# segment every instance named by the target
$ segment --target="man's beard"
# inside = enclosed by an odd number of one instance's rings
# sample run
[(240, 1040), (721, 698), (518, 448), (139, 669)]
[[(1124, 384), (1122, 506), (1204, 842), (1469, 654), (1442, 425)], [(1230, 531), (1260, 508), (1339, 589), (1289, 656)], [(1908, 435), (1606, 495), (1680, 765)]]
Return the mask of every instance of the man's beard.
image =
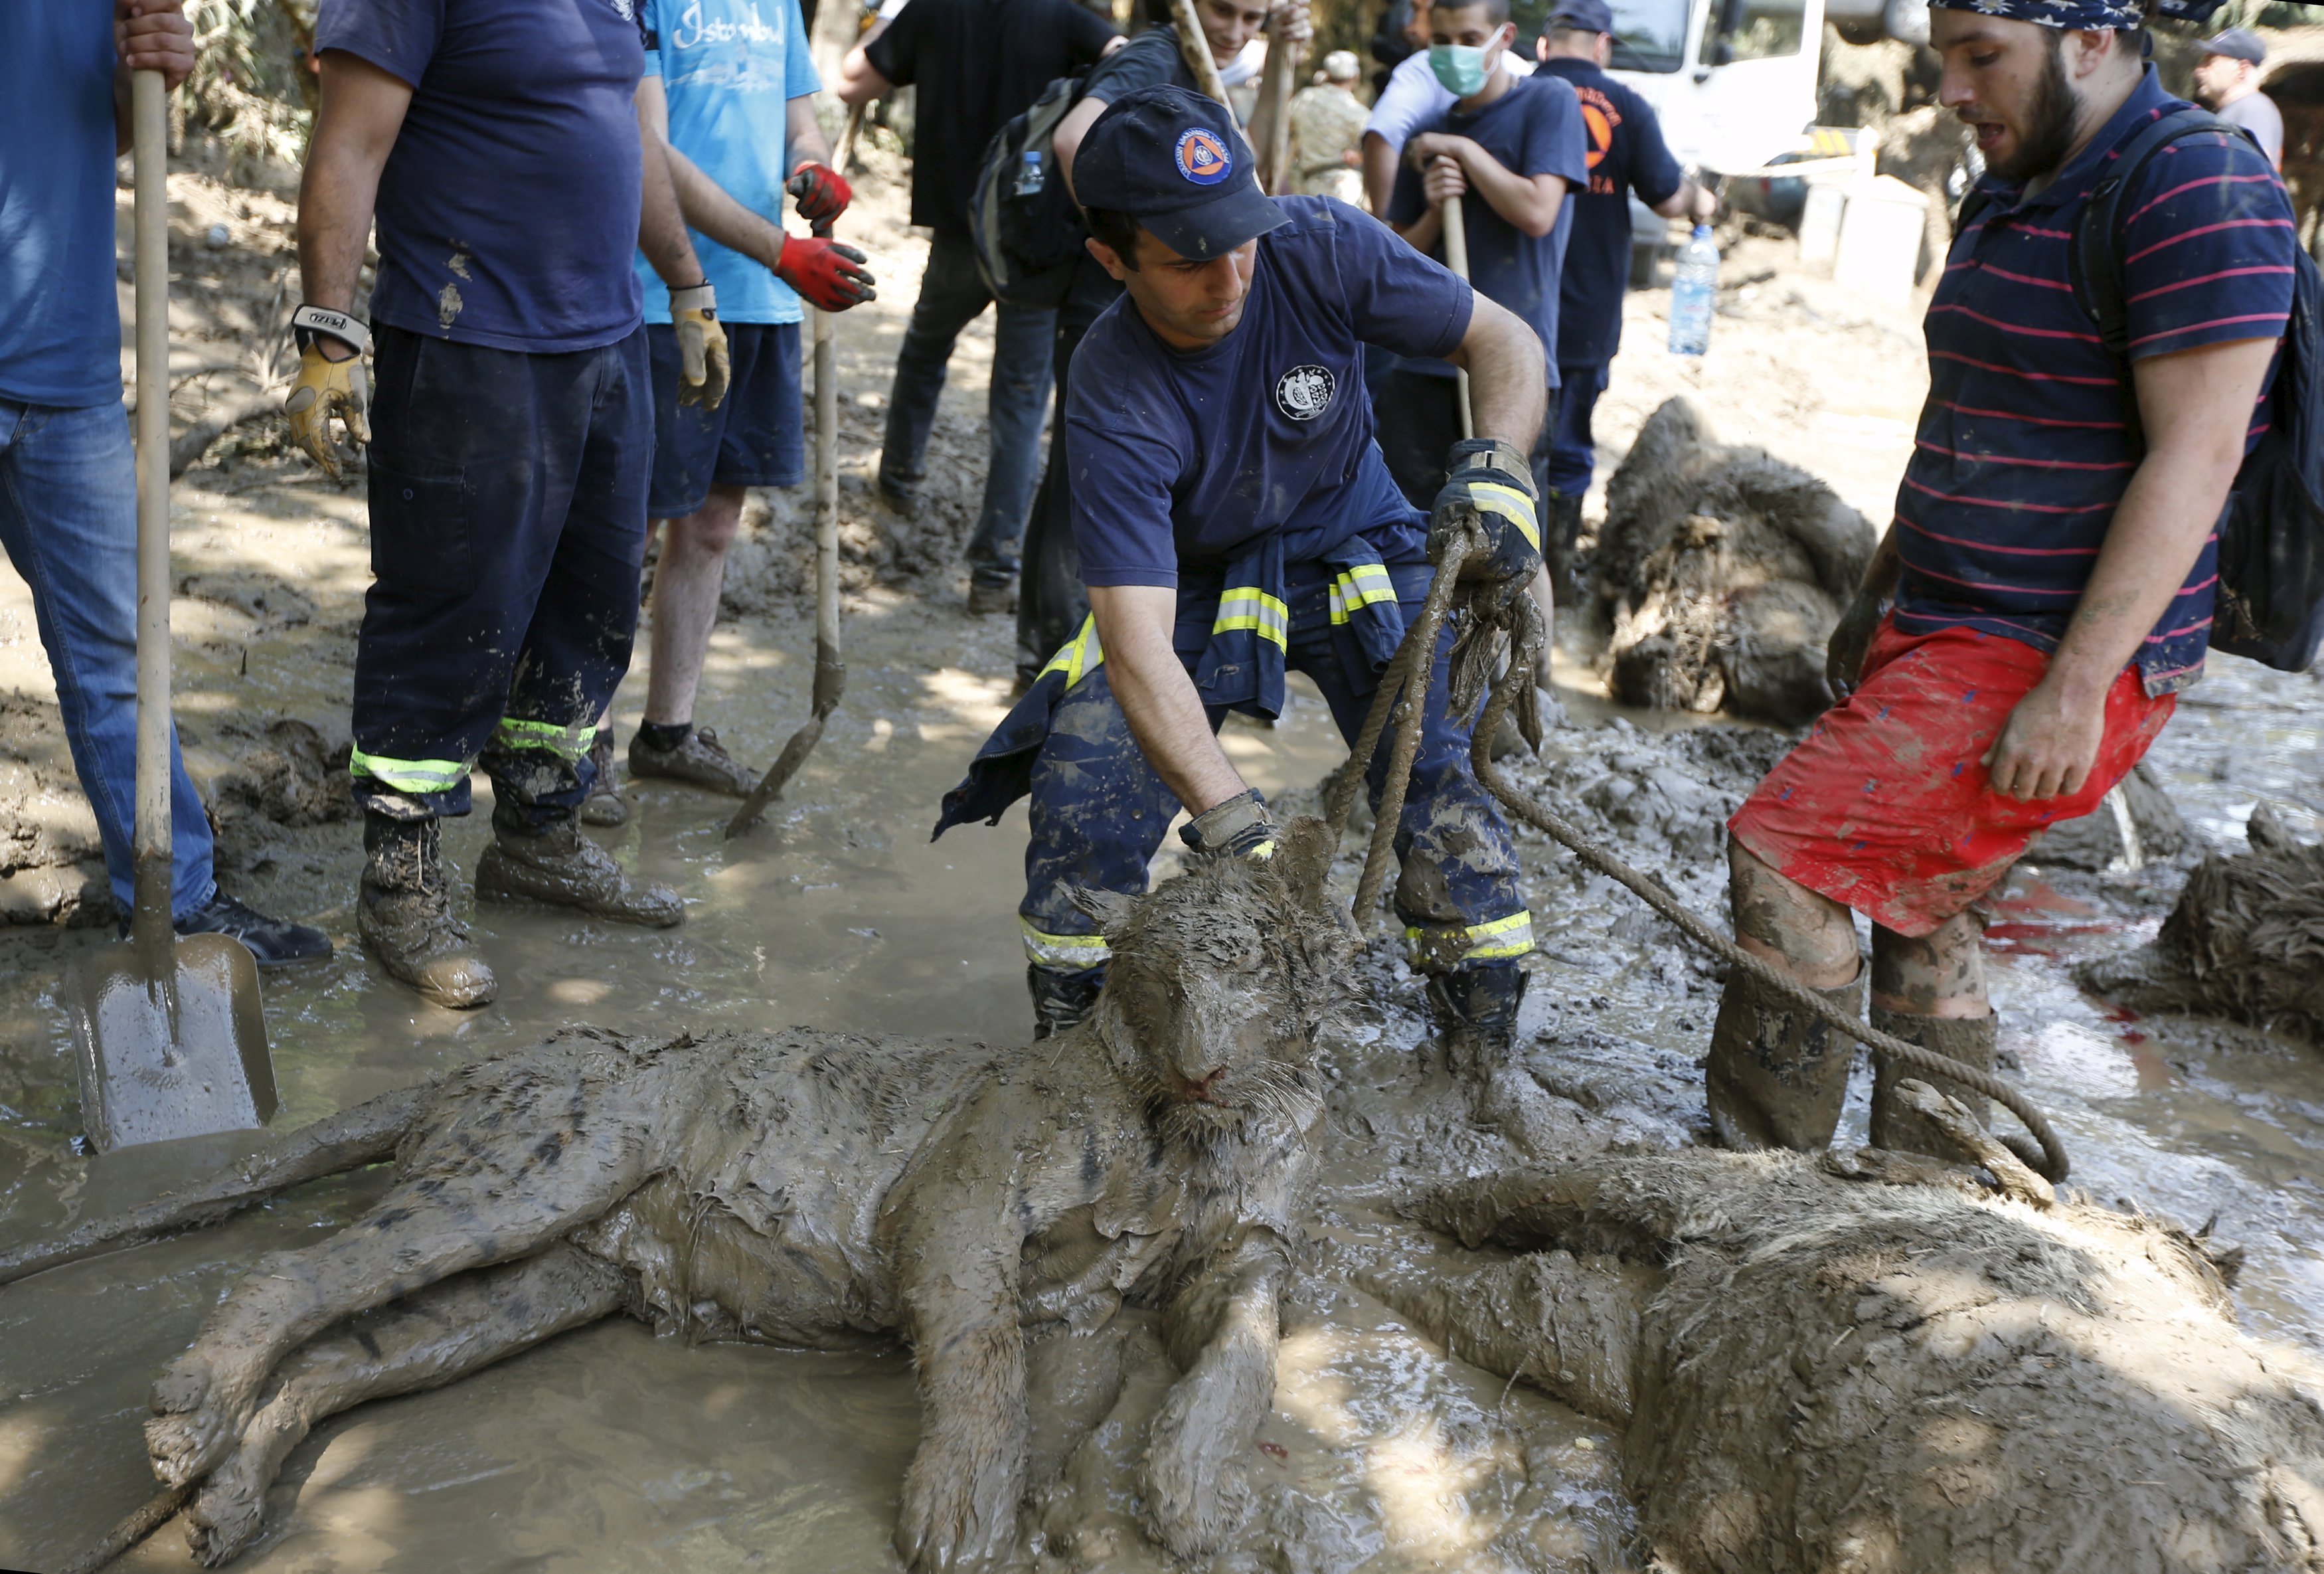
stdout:
[(1994, 163), (1990, 171), (2006, 185), (2022, 186), (2034, 178), (2053, 171), (2064, 162), (2073, 144), (2079, 108), (2062, 65), (2062, 35), (2056, 30), (2045, 30), (2045, 60), (2042, 76), (2037, 82), (2021, 144), (2015, 154)]

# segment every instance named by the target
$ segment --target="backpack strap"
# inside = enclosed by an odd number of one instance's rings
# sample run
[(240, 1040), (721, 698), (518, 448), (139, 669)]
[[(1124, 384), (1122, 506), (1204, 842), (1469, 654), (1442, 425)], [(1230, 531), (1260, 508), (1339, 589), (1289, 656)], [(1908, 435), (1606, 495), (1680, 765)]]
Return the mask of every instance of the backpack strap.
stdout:
[(2069, 277), (2077, 301), (2098, 329), (2101, 341), (2121, 369), (2126, 424), (2135, 446), (2143, 449), (2143, 431), (2129, 358), (2126, 270), (2122, 242), (2124, 204), (2148, 162), (2170, 144), (2189, 136), (2214, 131), (2236, 134), (2236, 128), (2207, 111), (2191, 107), (2163, 114), (2144, 128), (2117, 154), (2109, 171), (2096, 183), (2069, 246)]

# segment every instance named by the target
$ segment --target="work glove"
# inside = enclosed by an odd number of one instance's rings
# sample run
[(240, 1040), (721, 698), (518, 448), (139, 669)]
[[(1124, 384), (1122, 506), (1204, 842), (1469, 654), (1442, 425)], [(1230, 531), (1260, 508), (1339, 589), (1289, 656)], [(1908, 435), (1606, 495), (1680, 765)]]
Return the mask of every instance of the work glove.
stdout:
[(1261, 794), (1256, 790), (1249, 790), (1195, 816), (1178, 831), (1182, 840), (1198, 854), (1236, 856), (1260, 863), (1271, 858), (1276, 849), (1277, 827)]
[(820, 233), (827, 233), (832, 223), (846, 209), (852, 199), (852, 187), (837, 171), (820, 162), (810, 162), (800, 167), (788, 180), (784, 189), (794, 198), (798, 213)]
[[(344, 313), (302, 304), (293, 315), (291, 327), (301, 351), (300, 366), (286, 396), (284, 408), (294, 441), (334, 480), (340, 479), (352, 450), (333, 441), (328, 425), (335, 417), (342, 423), (349, 444), (368, 444), (367, 384), (362, 358), (369, 336), (361, 323)], [(320, 346), (327, 338), (355, 352), (340, 361), (327, 358)]]
[(1530, 581), (1543, 563), (1536, 486), (1525, 458), (1511, 444), (1493, 440), (1464, 440), (1454, 444), (1448, 459), (1448, 479), (1434, 501), (1428, 542), (1433, 554), (1443, 538), (1467, 525), (1474, 528), (1486, 550), (1467, 559), (1461, 579), (1477, 588), (1498, 591), (1521, 588)]
[(806, 300), (823, 310), (837, 312), (875, 298), (874, 278), (863, 266), (866, 255), (854, 248), (823, 237), (804, 238), (787, 235), (774, 271)]
[(723, 401), (731, 381), (731, 362), (727, 338), (716, 315), (714, 287), (707, 283), (669, 291), (670, 312), (682, 362), (678, 403), (715, 410)]

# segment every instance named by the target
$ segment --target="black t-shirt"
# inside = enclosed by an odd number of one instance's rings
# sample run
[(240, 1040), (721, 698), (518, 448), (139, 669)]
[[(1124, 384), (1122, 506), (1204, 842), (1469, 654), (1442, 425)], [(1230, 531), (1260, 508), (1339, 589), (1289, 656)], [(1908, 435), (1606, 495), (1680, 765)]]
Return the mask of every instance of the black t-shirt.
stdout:
[(1140, 88), (1168, 84), (1196, 92), (1201, 90), (1185, 60), (1174, 25), (1149, 27), (1098, 65), (1084, 85), (1084, 93), (1109, 105)]
[(1074, 0), (911, 0), (865, 51), (870, 64), (892, 84), (918, 86), (910, 222), (965, 236), (969, 227), (969, 208), (987, 146), (1002, 125), (1030, 106), (1053, 79), (1078, 72), (1095, 62), (1116, 30)]
[(1590, 366), (1609, 362), (1618, 350), (1624, 292), (1628, 280), (1632, 234), (1628, 195), (1633, 190), (1648, 207), (1666, 200), (1680, 188), (1684, 173), (1667, 146), (1654, 111), (1640, 96), (1585, 60), (1557, 57), (1541, 64), (1538, 74), (1559, 76), (1572, 87), (1580, 102), (1587, 138), (1588, 190), (1568, 196), (1575, 215), (1563, 272), (1556, 360), (1561, 366)]

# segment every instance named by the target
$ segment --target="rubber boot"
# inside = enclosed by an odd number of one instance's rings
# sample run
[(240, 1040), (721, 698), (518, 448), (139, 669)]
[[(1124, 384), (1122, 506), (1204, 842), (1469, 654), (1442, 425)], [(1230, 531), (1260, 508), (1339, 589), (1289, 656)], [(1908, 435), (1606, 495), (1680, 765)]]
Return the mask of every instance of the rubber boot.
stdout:
[(632, 882), (613, 856), (580, 830), (576, 814), (567, 809), (536, 827), (521, 808), (503, 803), (493, 811), (493, 845), (484, 851), (476, 871), (475, 890), (479, 900), (529, 902), (577, 910), (602, 918), (650, 927), (672, 927), (683, 921), (684, 909), (678, 895), (663, 886)]
[(1575, 560), (1577, 541), (1582, 518), (1582, 496), (1549, 493), (1543, 497), (1542, 516), (1544, 557), (1550, 574), (1556, 604), (1561, 612), (1580, 609), (1582, 593)]
[[(1706, 1067), (1706, 1094), (1711, 1123), (1720, 1142), (1729, 1150), (1747, 1151), (1779, 1147), (1809, 1152), (1830, 1144), (1844, 1102), (1856, 1042), (1804, 1010), (1793, 1007), (1752, 975), (1738, 969), (1730, 972), (1714, 1028)], [(1849, 985), (1818, 992), (1851, 1018), (1862, 1010), (1866, 984), (1862, 967)]]
[(357, 922), (360, 941), (386, 971), (435, 1004), (453, 1009), (470, 1009), (486, 1005), (496, 995), (496, 979), (472, 945), (468, 930), (452, 912), (448, 881), (442, 866), (439, 821), (432, 817), (410, 821), (367, 813), (364, 830), (366, 862), (360, 886)]
[[(1898, 1103), (1894, 1093), (1898, 1083), (1918, 1079), (1963, 1104), (1982, 1125), (1990, 1126), (1990, 1100), (1949, 1079), (1904, 1065), (1894, 1065), (1876, 1055), (1875, 1082), (1870, 1117), (1870, 1142), (1877, 1148), (1924, 1153), (1952, 1161), (1958, 1154), (1933, 1134), (1926, 1118)], [(1875, 1005), (1870, 1011), (1870, 1025), (1900, 1039), (1944, 1054), (1976, 1069), (1990, 1072), (1995, 1064), (1997, 1020), (1990, 1012), (1978, 1018), (1941, 1018), (1892, 1011)]]
[(1102, 967), (1066, 970), (1028, 965), (1027, 979), (1035, 1011), (1035, 1040), (1039, 1041), (1080, 1024), (1093, 1014), (1106, 972)]
[(1429, 975), (1425, 986), (1447, 1069), (1463, 1079), (1479, 1086), (1512, 1061), (1517, 1017), (1529, 977), (1519, 966), (1499, 964)]

